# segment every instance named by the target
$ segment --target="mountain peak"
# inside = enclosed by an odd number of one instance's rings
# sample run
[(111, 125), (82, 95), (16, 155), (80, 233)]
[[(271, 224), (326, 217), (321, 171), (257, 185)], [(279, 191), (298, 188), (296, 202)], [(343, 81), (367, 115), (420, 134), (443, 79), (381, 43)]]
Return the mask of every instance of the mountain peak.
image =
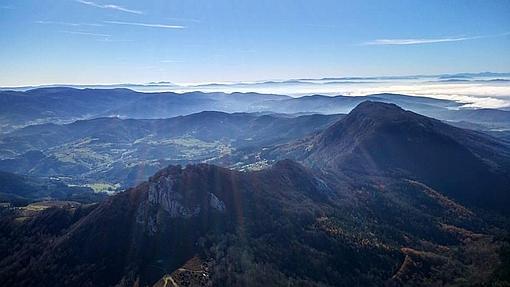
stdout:
[(328, 128), (311, 141), (298, 146), (306, 150), (300, 154), (307, 165), (323, 170), (370, 175), (396, 176), (420, 181), (462, 202), (488, 208), (504, 211), (506, 206), (502, 202), (508, 191), (509, 178), (501, 167), (507, 165), (508, 159), (494, 159), (486, 150), (486, 146), (493, 146), (492, 142), (483, 136), (455, 128), (437, 120), (401, 109), (398, 105), (367, 101), (360, 104), (345, 117)]
[(376, 101), (368, 100), (363, 102), (362, 102), (356, 106), (353, 110), (354, 111), (362, 110), (367, 109), (378, 109), (376, 108), (383, 109), (381, 108), (389, 109), (402, 110), (402, 108), (401, 108), (395, 104), (391, 103), (380, 102)]
[(388, 119), (410, 115), (417, 115), (401, 108), (395, 104), (373, 101), (364, 101), (354, 108), (348, 115), (348, 117), (356, 117), (360, 116), (373, 118), (384, 119)]
[(403, 109), (394, 104), (372, 101), (364, 101), (354, 108), (348, 115), (331, 126), (322, 133), (319, 140), (323, 144), (338, 143), (337, 140), (348, 139), (361, 138), (374, 132), (381, 127), (397, 125), (418, 126), (425, 127), (429, 119), (425, 117)]

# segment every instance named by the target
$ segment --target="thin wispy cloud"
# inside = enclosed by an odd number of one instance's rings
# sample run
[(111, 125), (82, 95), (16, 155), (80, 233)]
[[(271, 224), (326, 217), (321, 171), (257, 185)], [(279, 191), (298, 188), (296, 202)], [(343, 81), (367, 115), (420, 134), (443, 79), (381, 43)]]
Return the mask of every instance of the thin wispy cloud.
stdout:
[(140, 26), (141, 27), (161, 28), (168, 29), (183, 29), (187, 28), (185, 26), (177, 25), (158, 24), (148, 23), (131, 22), (113, 21), (104, 21), (104, 23), (120, 25)]
[(443, 38), (421, 39), (377, 39), (373, 41), (362, 43), (362, 45), (411, 45), (430, 44), (435, 43), (454, 42), (470, 40), (477, 39), (481, 37), (457, 37), (455, 38)]
[(378, 39), (371, 41), (360, 44), (367, 46), (373, 45), (414, 45), (429, 44), (451, 42), (457, 42), (471, 40), (499, 37), (506, 36), (510, 35), (510, 32), (503, 33), (490, 35), (474, 36), (455, 37), (435, 38), (415, 38), (393, 39)]
[(94, 33), (78, 31), (61, 31), (59, 32), (64, 33), (78, 35), (90, 36), (101, 37), (110, 37), (112, 36), (108, 34)]
[(118, 5), (112, 4), (100, 4), (92, 1), (80, 0), (76, 0), (76, 2), (78, 2), (82, 4), (98, 8), (106, 9), (110, 9), (125, 12), (135, 14), (143, 14), (143, 12), (138, 10), (129, 9)]
[(46, 24), (53, 25), (70, 26), (74, 27), (85, 26), (99, 27), (104, 25), (103, 24), (93, 23), (74, 23), (68, 22), (52, 21), (48, 21), (40, 20), (42, 21), (37, 21), (34, 23), (46, 25)]

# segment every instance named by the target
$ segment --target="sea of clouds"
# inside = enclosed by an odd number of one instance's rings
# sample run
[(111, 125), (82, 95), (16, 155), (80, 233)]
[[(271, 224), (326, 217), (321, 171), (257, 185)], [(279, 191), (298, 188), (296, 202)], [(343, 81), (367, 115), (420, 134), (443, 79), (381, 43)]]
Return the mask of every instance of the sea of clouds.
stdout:
[(463, 104), (462, 108), (491, 108), (510, 109), (510, 78), (489, 78), (451, 79), (445, 80), (438, 77), (425, 77), (399, 78), (359, 78), (313, 79), (233, 83), (182, 84), (166, 85), (150, 85), (134, 87), (134, 89), (144, 91), (162, 91), (187, 92), (193, 91), (214, 92), (251, 92), (288, 95), (296, 97), (317, 94), (332, 96), (338, 95), (351, 96), (361, 96), (380, 93), (394, 93), (415, 96), (422, 96), (441, 99), (453, 100)]
[[(231, 93), (236, 92), (250, 92), (287, 95), (297, 97), (317, 94), (331, 96), (341, 95), (346, 96), (362, 96), (381, 93), (392, 93), (451, 100), (461, 103), (461, 108), (494, 108), (510, 110), (510, 73), (501, 74), (487, 73), (491, 76), (459, 76), (457, 79), (455, 75), (392, 77), (352, 77), (313, 79), (280, 80), (252, 82), (208, 83), (177, 83), (163, 82), (143, 84), (95, 85), (63, 85), (78, 88), (110, 88), (121, 87), (146, 92), (156, 92), (169, 91), (181, 93), (194, 91)], [(20, 87), (7, 89), (24, 90), (38, 87)], [(52, 86), (63, 86), (61, 85), (48, 85)]]

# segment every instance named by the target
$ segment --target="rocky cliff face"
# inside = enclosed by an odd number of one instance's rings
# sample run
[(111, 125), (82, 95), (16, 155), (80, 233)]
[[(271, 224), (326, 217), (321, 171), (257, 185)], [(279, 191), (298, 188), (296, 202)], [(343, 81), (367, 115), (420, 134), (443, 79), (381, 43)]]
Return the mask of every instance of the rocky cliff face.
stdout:
[(145, 187), (146, 191), (137, 207), (136, 216), (136, 222), (146, 226), (147, 232), (151, 235), (157, 234), (158, 226), (162, 225), (160, 213), (164, 212), (167, 217), (178, 219), (176, 218), (187, 219), (199, 217), (201, 211), (209, 209), (214, 212), (222, 213), (226, 212), (226, 204), (212, 192), (208, 190), (203, 190), (197, 191), (198, 201), (192, 201), (184, 194), (180, 193), (178, 188), (179, 180), (177, 174), (167, 173), (160, 173), (158, 177), (152, 178)]

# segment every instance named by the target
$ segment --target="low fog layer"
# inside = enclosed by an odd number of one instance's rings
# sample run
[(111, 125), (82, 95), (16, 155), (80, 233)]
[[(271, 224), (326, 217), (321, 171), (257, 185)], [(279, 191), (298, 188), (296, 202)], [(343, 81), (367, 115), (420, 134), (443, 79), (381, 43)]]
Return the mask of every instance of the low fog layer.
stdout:
[[(351, 77), (312, 79), (273, 80), (253, 82), (196, 83), (153, 82), (144, 84), (83, 85), (63, 85), (63, 86), (96, 88), (101, 87), (122, 87), (144, 92), (155, 92), (170, 91), (180, 93), (196, 91), (233, 93), (238, 92), (253, 92), (267, 94), (278, 94), (296, 97), (318, 94), (332, 96), (340, 95), (349, 96), (361, 96), (382, 93), (392, 93), (435, 98), (455, 101), (460, 103), (459, 107), (468, 108), (487, 108), (510, 109), (510, 74), (504, 73), (485, 73), (471, 74), (462, 74), (423, 76), (368, 77)], [(26, 90), (36, 87), (19, 87), (14, 90)], [(5, 90), (14, 88), (1, 88)]]

